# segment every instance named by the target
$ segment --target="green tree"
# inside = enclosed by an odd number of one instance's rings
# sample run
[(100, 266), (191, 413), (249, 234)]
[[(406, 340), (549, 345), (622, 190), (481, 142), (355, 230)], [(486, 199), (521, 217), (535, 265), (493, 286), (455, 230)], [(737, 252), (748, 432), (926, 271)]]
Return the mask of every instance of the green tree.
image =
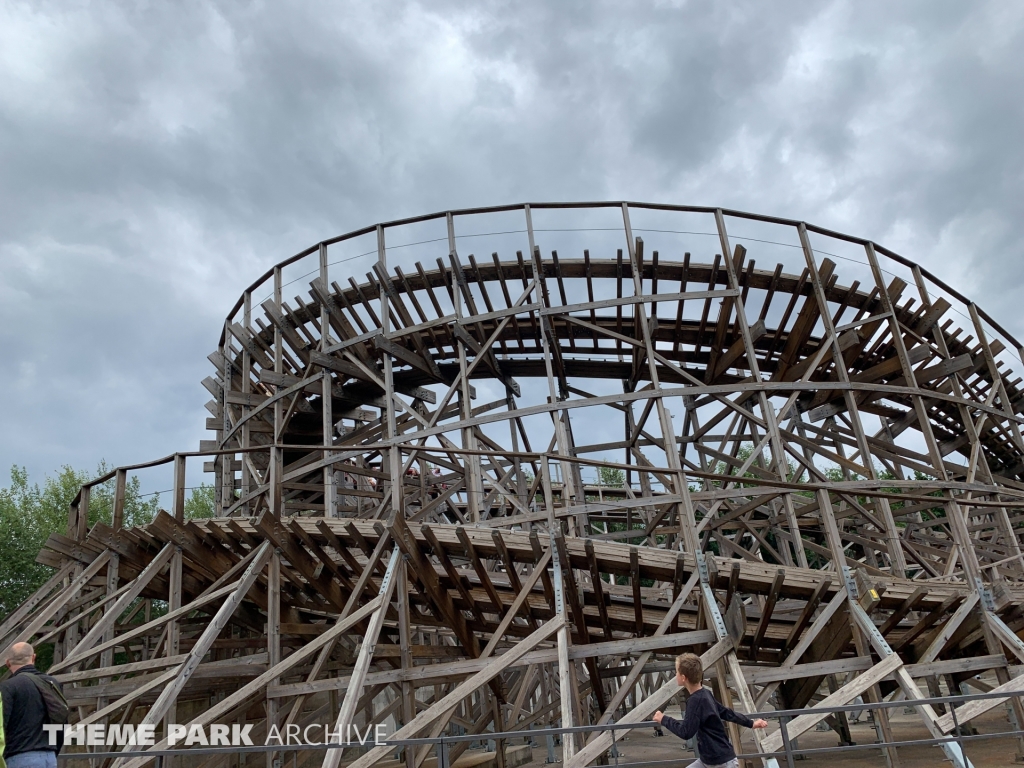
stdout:
[(624, 487), (625, 483), (625, 477), (624, 472), (620, 469), (607, 466), (598, 466), (598, 478), (601, 485), (611, 487)]
[(215, 517), (216, 511), (216, 500), (215, 487), (204, 482), (199, 486), (193, 488), (190, 496), (185, 500), (184, 516), (189, 519), (203, 519)]
[[(5, 534), (0, 540), (0, 619), (6, 616), (45, 582), (52, 575), (52, 569), (36, 562), (36, 558), (51, 534), (67, 535), (68, 510), (83, 484), (109, 472), (109, 467), (102, 462), (94, 474), (64, 465), (56, 475), (46, 477), (41, 485), (30, 482), (26, 468), (15, 466), (11, 469), (9, 486), (0, 488), (0, 529)], [(159, 494), (142, 495), (139, 477), (130, 475), (126, 483), (122, 523), (127, 527), (144, 525), (152, 521), (159, 507)], [(90, 497), (88, 520), (90, 527), (100, 520), (109, 525), (112, 521), (115, 479), (93, 487)], [(188, 518), (213, 517), (214, 509), (214, 487), (202, 483), (186, 500), (185, 513)]]
[(66, 496), (68, 504), (75, 493), (66, 494), (62, 475), (48, 481), (45, 498), (39, 486), (30, 484), (25, 468), (12, 467), (10, 487), (0, 489), (0, 528), (4, 533), (0, 545), (0, 615), (6, 616), (47, 579), (52, 570), (35, 562), (36, 556), (50, 533), (59, 530), (66, 533), (67, 519), (67, 504), (61, 509), (61, 498)]

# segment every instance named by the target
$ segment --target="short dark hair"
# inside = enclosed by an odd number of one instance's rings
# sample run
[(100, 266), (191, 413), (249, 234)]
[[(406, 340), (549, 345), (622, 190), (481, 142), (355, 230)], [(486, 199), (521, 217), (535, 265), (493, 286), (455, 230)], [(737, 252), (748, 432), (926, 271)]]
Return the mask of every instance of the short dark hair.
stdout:
[(685, 653), (676, 657), (675, 664), (677, 673), (684, 675), (690, 683), (700, 683), (703, 677), (703, 665), (699, 656), (692, 653)]

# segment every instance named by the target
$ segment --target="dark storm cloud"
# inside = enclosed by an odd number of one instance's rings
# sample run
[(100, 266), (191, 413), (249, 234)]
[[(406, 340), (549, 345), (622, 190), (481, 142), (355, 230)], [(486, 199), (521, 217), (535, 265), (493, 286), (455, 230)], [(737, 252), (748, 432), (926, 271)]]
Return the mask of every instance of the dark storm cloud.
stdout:
[(954, 282), (1021, 336), (1024, 328), (1014, 305), (1024, 270), (1022, 239), (1022, 12), (1013, 4), (910, 3), (640, 4), (519, 2), (400, 4), (8, 4), (0, 10), (0, 331), (7, 387), (0, 465), (26, 464), (36, 477), (62, 463), (126, 462), (195, 446), (203, 431), (205, 392), (200, 385), (224, 315), (244, 287), (273, 263), (320, 239), (367, 223), (447, 208), (536, 199), (637, 199), (721, 205), (799, 218), (874, 238)]

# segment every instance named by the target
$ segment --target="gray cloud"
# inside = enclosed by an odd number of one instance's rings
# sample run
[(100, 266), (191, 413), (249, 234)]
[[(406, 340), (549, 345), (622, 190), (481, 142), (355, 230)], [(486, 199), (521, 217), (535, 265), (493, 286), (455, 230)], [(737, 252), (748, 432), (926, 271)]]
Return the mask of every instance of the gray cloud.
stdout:
[(1023, 337), (1015, 302), (1024, 274), (1021, 161), (1023, 12), (1013, 4), (908, 3), (664, 4), (451, 2), (422, 4), (7, 4), (0, 12), (0, 332), (8, 395), (0, 432), (0, 465), (25, 464), (36, 478), (67, 461), (78, 466), (137, 460), (193, 446), (203, 435), (205, 391), (199, 386), (225, 314), (244, 287), (273, 263), (322, 238), (369, 223), (446, 208), (538, 199), (633, 199), (721, 205), (799, 218), (877, 239), (958, 285)]

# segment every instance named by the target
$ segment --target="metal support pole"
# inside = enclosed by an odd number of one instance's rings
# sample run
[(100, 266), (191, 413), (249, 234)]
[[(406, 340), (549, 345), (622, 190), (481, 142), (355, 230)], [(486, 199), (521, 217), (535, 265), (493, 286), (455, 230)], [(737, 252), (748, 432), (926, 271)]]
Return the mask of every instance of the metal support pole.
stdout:
[(961, 759), (966, 763), (966, 756), (963, 743), (963, 734), (957, 716), (956, 707), (952, 701), (950, 707), (953, 723), (953, 732), (956, 737), (957, 744), (959, 747)]
[(787, 725), (788, 717), (782, 717), (780, 720), (780, 727), (786, 758), (788, 768), (795, 768), (794, 763), (794, 758), (790, 738), (789, 738)]

